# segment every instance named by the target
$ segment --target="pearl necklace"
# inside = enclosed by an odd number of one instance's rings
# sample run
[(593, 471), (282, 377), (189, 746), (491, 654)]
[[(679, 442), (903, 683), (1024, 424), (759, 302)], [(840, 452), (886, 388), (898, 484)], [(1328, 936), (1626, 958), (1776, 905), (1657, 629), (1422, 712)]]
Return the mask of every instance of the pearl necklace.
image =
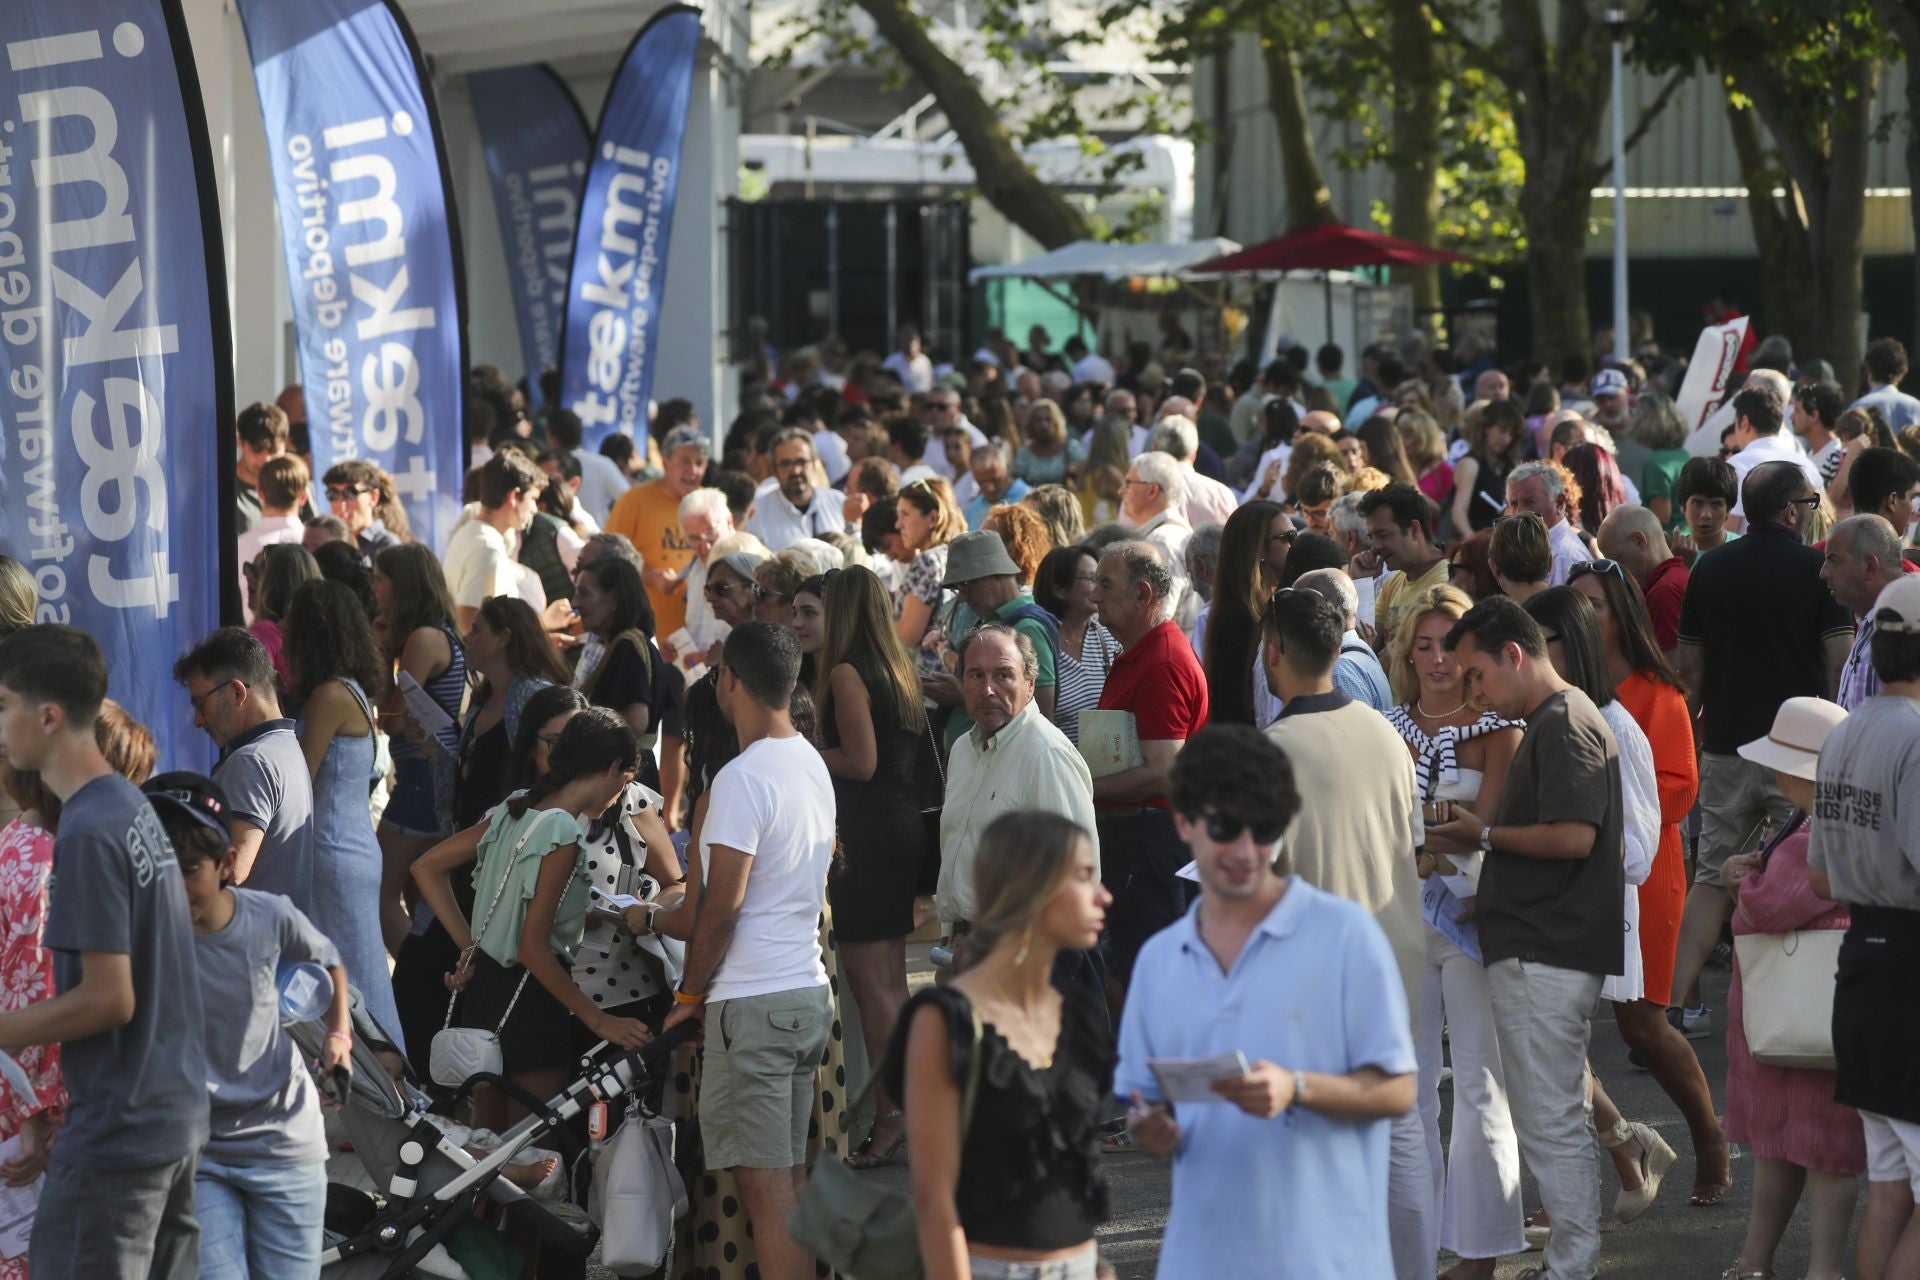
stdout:
[(1462, 703), (1447, 712), (1438, 714), (1429, 712), (1425, 709), (1423, 699), (1416, 699), (1416, 709), (1421, 716), (1433, 720), (1443, 720), (1457, 714), (1468, 707), (1468, 699), (1463, 698)]

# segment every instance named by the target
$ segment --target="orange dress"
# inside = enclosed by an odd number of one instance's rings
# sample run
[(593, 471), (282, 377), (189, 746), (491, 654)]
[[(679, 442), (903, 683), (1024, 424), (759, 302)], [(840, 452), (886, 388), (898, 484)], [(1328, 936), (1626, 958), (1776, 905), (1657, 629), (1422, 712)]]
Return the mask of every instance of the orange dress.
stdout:
[(1688, 886), (1681, 826), (1695, 801), (1698, 789), (1698, 774), (1691, 719), (1683, 692), (1643, 672), (1636, 671), (1616, 687), (1616, 695), (1648, 738), (1655, 764), (1662, 823), (1656, 856), (1648, 879), (1638, 887), (1640, 940), (1645, 981), (1644, 999), (1663, 1005), (1670, 1003), (1677, 944)]

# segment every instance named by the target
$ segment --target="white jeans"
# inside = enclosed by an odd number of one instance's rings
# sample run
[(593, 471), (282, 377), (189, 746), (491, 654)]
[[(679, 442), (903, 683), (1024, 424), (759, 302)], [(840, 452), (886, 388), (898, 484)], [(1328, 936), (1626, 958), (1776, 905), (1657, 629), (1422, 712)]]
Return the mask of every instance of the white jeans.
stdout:
[(1391, 1125), (1388, 1202), (1389, 1230), (1396, 1280), (1432, 1280), (1437, 1260), (1438, 1234), (1434, 1169), (1424, 1139), (1418, 1108), (1392, 1118)]
[(1601, 990), (1602, 976), (1509, 958), (1493, 963), (1486, 970), (1496, 1035), (1507, 1082), (1511, 1112), (1521, 1151), (1535, 1176), (1554, 1229), (1544, 1257), (1547, 1280), (1592, 1280), (1597, 1265), (1600, 1181), (1585, 1069), (1591, 1034), (1590, 1020)]
[[(1439, 1209), (1440, 1247), (1466, 1259), (1497, 1258), (1525, 1249), (1519, 1149), (1511, 1118), (1485, 969), (1429, 927), (1420, 1010), (1418, 1057), (1419, 1112)], [(1443, 1157), (1439, 1122), (1443, 1027), (1447, 1029), (1452, 1051), (1453, 1103), (1449, 1148)]]

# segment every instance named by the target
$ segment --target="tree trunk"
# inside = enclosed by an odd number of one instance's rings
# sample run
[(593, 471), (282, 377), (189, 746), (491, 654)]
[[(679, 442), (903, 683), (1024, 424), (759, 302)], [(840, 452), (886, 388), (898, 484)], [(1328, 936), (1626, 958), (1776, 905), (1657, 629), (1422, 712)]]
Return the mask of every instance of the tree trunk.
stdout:
[[(1906, 60), (1907, 142), (1904, 153), (1910, 188), (1909, 209), (1916, 245), (1920, 247), (1920, 0), (1874, 0), (1875, 10), (1902, 47)], [(1920, 255), (1916, 255), (1913, 271), (1912, 327), (1906, 344), (1910, 352), (1920, 352)], [(1853, 371), (1836, 369), (1844, 387), (1851, 389), (1856, 385)]]
[(908, 0), (854, 0), (873, 20), (879, 33), (932, 94), (958, 138), (974, 170), (976, 184), (982, 196), (1002, 214), (1050, 250), (1090, 236), (1090, 228), (1083, 214), (1056, 189), (1040, 179), (1019, 153), (994, 107), (985, 100), (970, 75), (931, 40)]
[(1761, 137), (1759, 120), (1751, 107), (1738, 107), (1730, 95), (1726, 101), (1726, 113), (1747, 197), (1750, 221), (1761, 258), (1760, 297), (1757, 307), (1747, 298), (1744, 309), (1755, 313), (1754, 322), (1766, 332), (1787, 335), (1796, 352), (1812, 351), (1813, 316), (1806, 304), (1805, 288), (1813, 273), (1806, 229), (1796, 210), (1790, 193), (1783, 203), (1773, 195), (1774, 188), (1789, 181), (1768, 155)]
[[(1394, 72), (1393, 99), (1393, 172), (1391, 202), (1391, 231), (1396, 236), (1424, 244), (1432, 243), (1438, 221), (1440, 201), (1436, 158), (1439, 154), (1441, 101), (1437, 44), (1426, 0), (1390, 0), (1390, 51)], [(1441, 316), (1440, 266), (1394, 267), (1391, 279), (1412, 286), (1416, 325), (1437, 337)]]
[(1558, 0), (1555, 38), (1549, 40), (1539, 0), (1501, 0), (1501, 37), (1517, 132), (1526, 172), (1518, 204), (1528, 242), (1526, 255), (1534, 356), (1555, 370), (1568, 355), (1593, 356), (1584, 271), (1597, 140), (1611, 82), (1609, 35), (1579, 0)]
[(1262, 56), (1268, 72), (1270, 108), (1277, 131), (1281, 153), (1288, 233), (1335, 221), (1329, 191), (1310, 130), (1303, 83), (1282, 24), (1286, 18), (1275, 11), (1262, 24), (1260, 35)]
[(1827, 111), (1816, 121), (1791, 108), (1764, 63), (1745, 66), (1734, 72), (1735, 85), (1748, 95), (1779, 146), (1785, 166), (1805, 210), (1812, 287), (1810, 348), (1804, 351), (1796, 347), (1796, 359), (1826, 358), (1843, 381), (1858, 376), (1861, 353), (1859, 330), (1863, 284), (1865, 185), (1872, 107), (1880, 73), (1878, 59), (1857, 58), (1834, 81)]

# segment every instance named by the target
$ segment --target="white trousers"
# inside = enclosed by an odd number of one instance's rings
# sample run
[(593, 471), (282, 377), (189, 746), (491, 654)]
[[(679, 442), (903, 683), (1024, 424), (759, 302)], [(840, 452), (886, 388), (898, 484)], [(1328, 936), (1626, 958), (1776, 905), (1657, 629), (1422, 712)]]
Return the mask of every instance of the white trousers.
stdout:
[[(1496, 1258), (1525, 1251), (1519, 1147), (1512, 1122), (1485, 969), (1433, 929), (1428, 928), (1418, 1043), (1419, 1114), (1430, 1167), (1433, 1171), (1441, 1248), (1467, 1259)], [(1447, 1029), (1452, 1051), (1453, 1099), (1449, 1147), (1442, 1155), (1439, 1084), (1443, 1058), (1443, 1028)]]
[(1487, 966), (1487, 977), (1493, 1017), (1514, 1125), (1523, 1157), (1535, 1176), (1554, 1228), (1544, 1256), (1546, 1280), (1592, 1280), (1599, 1250), (1600, 1181), (1585, 1066), (1590, 1043), (1590, 1019), (1601, 992), (1602, 976), (1509, 958)]

